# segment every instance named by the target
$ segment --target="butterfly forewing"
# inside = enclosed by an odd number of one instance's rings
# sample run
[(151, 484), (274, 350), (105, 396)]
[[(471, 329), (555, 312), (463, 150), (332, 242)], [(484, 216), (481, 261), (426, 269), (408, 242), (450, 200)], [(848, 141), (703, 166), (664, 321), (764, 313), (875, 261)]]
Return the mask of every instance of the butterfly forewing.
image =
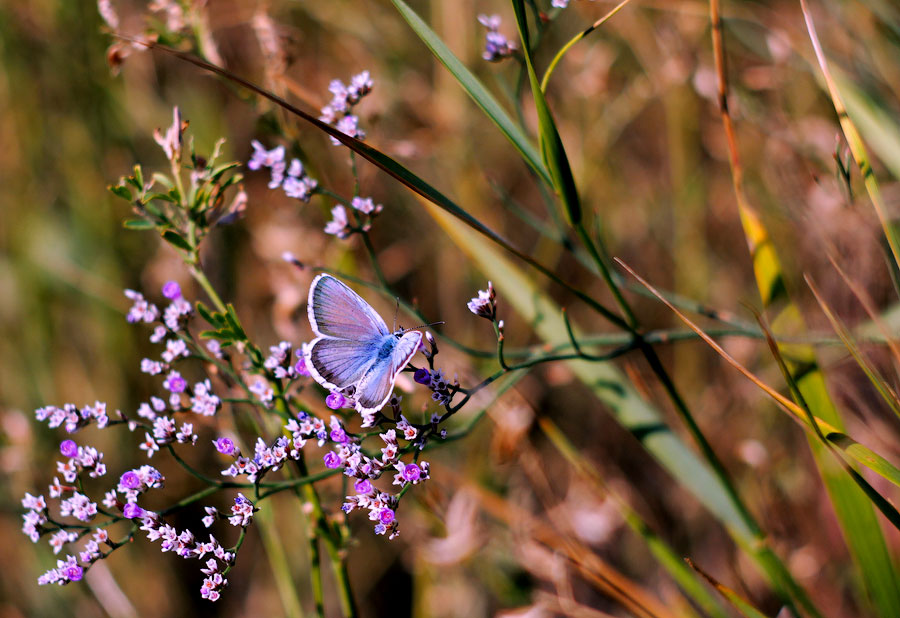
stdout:
[(397, 375), (409, 362), (418, 349), (423, 335), (417, 331), (411, 331), (398, 338), (388, 354), (379, 355), (373, 364), (366, 372), (356, 387), (355, 397), (357, 402), (356, 407), (359, 412), (373, 412), (381, 409), (387, 402), (391, 395)]
[(368, 303), (346, 285), (330, 275), (322, 274), (315, 278), (310, 288), (308, 307), (308, 316), (314, 332), (319, 336), (362, 342), (370, 342), (380, 339), (389, 334), (386, 324)]

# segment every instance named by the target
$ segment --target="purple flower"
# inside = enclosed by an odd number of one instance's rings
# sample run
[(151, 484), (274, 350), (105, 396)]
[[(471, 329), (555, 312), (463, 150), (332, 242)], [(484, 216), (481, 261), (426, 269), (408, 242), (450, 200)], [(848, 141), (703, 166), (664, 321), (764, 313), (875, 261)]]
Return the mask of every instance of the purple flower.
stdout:
[(169, 299), (173, 300), (181, 297), (182, 293), (179, 284), (175, 281), (170, 280), (165, 283), (162, 288), (162, 295)]
[(67, 457), (71, 458), (76, 456), (78, 452), (78, 446), (72, 439), (68, 439), (61, 442), (60, 446), (60, 450), (61, 454)]
[(226, 437), (221, 437), (213, 442), (218, 452), (224, 455), (233, 455), (235, 451), (235, 447), (234, 442), (230, 439)]
[(163, 384), (164, 388), (173, 393), (180, 393), (185, 391), (187, 384), (183, 377), (177, 371), (172, 371), (167, 377)]
[(130, 489), (136, 489), (140, 487), (141, 483), (140, 477), (136, 472), (132, 471), (128, 471), (120, 477), (120, 484), (124, 487)]
[(394, 521), (395, 517), (395, 512), (389, 508), (385, 508), (380, 512), (379, 517), (380, 522), (386, 526), (390, 524)]
[(414, 378), (415, 382), (424, 385), (429, 385), (431, 381), (431, 378), (429, 370), (422, 368), (416, 370), (414, 374)]
[(348, 226), (349, 222), (346, 210), (342, 205), (336, 205), (331, 209), (332, 216), (332, 220), (327, 223), (324, 229), (325, 233), (335, 235), (341, 239), (346, 238), (349, 234)]
[(367, 479), (363, 479), (355, 482), (354, 489), (357, 494), (366, 494), (370, 493), (373, 489), (371, 482)]
[(260, 142), (255, 140), (251, 142), (254, 152), (250, 160), (247, 165), (250, 170), (257, 170), (263, 167), (271, 167), (284, 162), (285, 151), (283, 146), (279, 146), (269, 151), (264, 148)]
[(123, 516), (128, 519), (135, 519), (144, 517), (145, 511), (136, 504), (132, 503), (125, 504), (123, 511)]
[(63, 571), (66, 578), (71, 581), (78, 581), (82, 579), (83, 575), (83, 568), (76, 565), (66, 567)]
[(416, 482), (420, 477), (421, 471), (418, 465), (414, 463), (410, 463), (404, 467), (403, 471), (403, 475), (404, 479), (410, 482)]
[(297, 355), (298, 353), (299, 358), (294, 367), (298, 375), (303, 376), (309, 376), (311, 375), (306, 363), (305, 359), (302, 355), (302, 351), (298, 350)]
[(331, 469), (335, 469), (341, 466), (341, 461), (339, 456), (333, 451), (329, 451), (323, 458), (326, 467)]
[(327, 396), (325, 402), (327, 406), (331, 409), (336, 410), (344, 406), (346, 401), (344, 396), (337, 392), (333, 392)]
[(485, 35), (485, 48), (482, 57), (489, 62), (498, 62), (512, 55), (516, 47), (514, 42), (509, 40), (498, 31), (501, 23), (500, 17), (496, 15), (478, 15), (478, 21), (488, 29)]
[(343, 429), (338, 428), (330, 432), (330, 437), (332, 441), (343, 444), (350, 440), (349, 439), (346, 433)]

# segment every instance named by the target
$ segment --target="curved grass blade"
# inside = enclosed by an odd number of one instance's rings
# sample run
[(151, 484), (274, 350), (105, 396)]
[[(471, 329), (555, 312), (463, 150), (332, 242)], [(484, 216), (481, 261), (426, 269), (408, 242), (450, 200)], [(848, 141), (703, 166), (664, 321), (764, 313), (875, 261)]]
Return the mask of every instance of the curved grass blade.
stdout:
[(120, 36), (120, 38), (145, 45), (149, 48), (161, 50), (246, 88), (304, 120), (337, 140), (393, 177), (415, 193), (449, 213), (565, 288), (617, 327), (628, 330), (628, 325), (618, 316), (586, 293), (559, 277), (556, 273), (513, 245), (470, 214), (410, 170), (389, 156), (359, 140), (347, 135), (263, 88), (222, 68), (191, 55), (153, 42), (141, 41)]
[(602, 17), (596, 21), (589, 27), (568, 41), (556, 54), (548, 66), (541, 81), (541, 89), (545, 94), (551, 76), (556, 67), (568, 50), (606, 22), (628, 4), (631, 0), (623, 0), (619, 4)]
[(553, 117), (537, 77), (531, 56), (527, 22), (523, 0), (512, 0), (522, 44), (522, 49), (538, 117), (541, 151), (552, 178), (552, 183), (563, 204), (567, 221), (574, 226), (581, 222), (582, 216), (580, 201), (570, 165)]
[(463, 88), (476, 104), (508, 139), (527, 163), (546, 184), (553, 186), (551, 177), (538, 152), (525, 134), (481, 82), (453, 53), (442, 40), (404, 0), (390, 0), (412, 29)]
[[(773, 588), (787, 602), (800, 604), (810, 616), (821, 616), (780, 559), (771, 549), (765, 536), (751, 526), (737, 507), (727, 489), (706, 463), (671, 430), (657, 410), (639, 395), (625, 375), (612, 362), (566, 361), (569, 368), (609, 410), (617, 422), (630, 432), (669, 474), (719, 520), (739, 546), (754, 560)], [(492, 280), (497, 288), (521, 316), (531, 323), (536, 333), (550, 345), (567, 343), (569, 339), (566, 322), (561, 310), (536, 286), (535, 282), (505, 256), (445, 212), (430, 204), (424, 203), (426, 209), (461, 250), (469, 256)], [(573, 327), (573, 335), (580, 340), (582, 335)]]

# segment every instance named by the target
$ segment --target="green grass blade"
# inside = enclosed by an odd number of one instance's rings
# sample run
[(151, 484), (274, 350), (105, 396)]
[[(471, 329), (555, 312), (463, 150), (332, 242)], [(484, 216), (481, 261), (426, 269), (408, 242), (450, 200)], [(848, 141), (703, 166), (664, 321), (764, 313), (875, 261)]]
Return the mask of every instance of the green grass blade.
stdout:
[(442, 40), (421, 18), (411, 7), (402, 0), (391, 0), (401, 15), (434, 55), (450, 72), (476, 104), (508, 139), (527, 163), (547, 185), (553, 185), (552, 179), (537, 150), (524, 133), (481, 82), (456, 56)]
[[(613, 363), (596, 363), (580, 361), (566, 361), (570, 369), (610, 411), (617, 422), (627, 429), (675, 480), (698, 499), (724, 526), (738, 545), (751, 557), (766, 575), (771, 586), (785, 599), (795, 599), (812, 617), (821, 615), (792, 577), (785, 565), (768, 546), (764, 537), (755, 534), (734, 504), (725, 488), (708, 467), (670, 428), (657, 410), (637, 393), (626, 376)], [(548, 298), (525, 273), (482, 238), (462, 226), (445, 212), (426, 204), (426, 208), (448, 235), (492, 280), (496, 288), (516, 311), (533, 325), (537, 334), (550, 345), (569, 342), (565, 320), (559, 307)]]
[(727, 618), (729, 614), (715, 597), (685, 563), (681, 556), (647, 524), (645, 520), (624, 500), (611, 491), (593, 465), (584, 457), (555, 423), (547, 417), (540, 417), (538, 422), (544, 434), (566, 460), (587, 480), (595, 485), (599, 493), (608, 495), (613, 501), (627, 525), (647, 544), (648, 548), (660, 564), (691, 599), (709, 615), (719, 618)]
[(582, 215), (580, 201), (571, 168), (562, 142), (533, 65), (530, 50), (530, 41), (523, 0), (512, 0), (522, 44), (522, 49), (538, 117), (541, 151), (552, 178), (554, 188), (562, 201), (567, 221), (574, 226), (581, 222)]

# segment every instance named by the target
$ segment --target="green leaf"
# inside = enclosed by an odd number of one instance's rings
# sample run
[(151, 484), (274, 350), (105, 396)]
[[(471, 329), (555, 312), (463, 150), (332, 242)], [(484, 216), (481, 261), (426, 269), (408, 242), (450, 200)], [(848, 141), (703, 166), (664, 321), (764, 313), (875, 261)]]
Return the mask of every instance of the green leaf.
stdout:
[(173, 230), (169, 229), (162, 232), (162, 237), (165, 241), (178, 248), (188, 252), (193, 251), (193, 247), (183, 237)]
[(140, 165), (135, 165), (133, 169), (134, 169), (134, 177), (135, 181), (140, 188), (143, 189), (144, 183), (142, 169)]
[(582, 213), (576, 185), (562, 141), (538, 79), (531, 56), (527, 22), (523, 0), (513, 0), (514, 7), (529, 79), (538, 117), (541, 151), (552, 176), (553, 186), (563, 202), (565, 215), (570, 225), (577, 225), (581, 221)]
[(225, 319), (228, 323), (238, 339), (244, 340), (248, 339), (241, 325), (233, 305), (230, 303), (226, 305), (227, 312), (223, 314)]
[(220, 327), (224, 326), (224, 322), (219, 318), (220, 314), (216, 313), (215, 314), (201, 301), (197, 301), (195, 306), (199, 314), (205, 321), (213, 326)]
[(177, 203), (177, 202), (170, 193), (150, 193), (144, 196), (144, 201), (147, 202), (158, 200), (173, 203)]
[(131, 202), (132, 198), (132, 194), (129, 188), (123, 184), (124, 185), (110, 185), (108, 188), (110, 192), (123, 199), (127, 201)]
[(128, 219), (123, 222), (123, 227), (127, 229), (136, 230), (144, 230), (153, 229), (156, 227), (153, 222), (145, 219)]
[(229, 344), (235, 339), (233, 333), (228, 329), (220, 329), (218, 330), (209, 330), (201, 331), (198, 335), (202, 338), (210, 338), (220, 340), (223, 344), (227, 343)]
[(481, 82), (453, 53), (440, 38), (404, 0), (391, 0), (400, 14), (441, 63), (446, 67), (476, 104), (508, 139), (532, 169), (549, 185), (553, 185), (550, 175), (537, 151), (524, 133)]
[(168, 189), (172, 189), (174, 186), (173, 182), (166, 176), (161, 173), (157, 172), (152, 175), (153, 182), (161, 184)]

